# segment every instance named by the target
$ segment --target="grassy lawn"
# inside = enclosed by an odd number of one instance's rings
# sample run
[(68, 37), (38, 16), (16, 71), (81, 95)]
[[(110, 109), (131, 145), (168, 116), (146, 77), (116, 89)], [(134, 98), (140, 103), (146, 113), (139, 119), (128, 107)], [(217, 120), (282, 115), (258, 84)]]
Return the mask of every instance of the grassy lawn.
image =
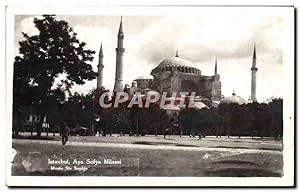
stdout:
[[(226, 151), (197, 151), (146, 149), (128, 148), (113, 148), (94, 146), (79, 146), (69, 145), (63, 146), (56, 144), (18, 143), (13, 143), (13, 147), (17, 152), (12, 165), (12, 175), (30, 175), (61, 176), (65, 175), (72, 176), (229, 176), (233, 177), (238, 176), (242, 177), (263, 176), (282, 176), (283, 160), (282, 154), (278, 151), (273, 153), (261, 150), (257, 152), (234, 152), (234, 150)], [(50, 170), (52, 166), (48, 164), (48, 159), (55, 160), (68, 159), (73, 170)], [(121, 160), (122, 164), (106, 164), (96, 165), (86, 164), (87, 159), (91, 160), (95, 159), (103, 162), (104, 159)], [(84, 164), (79, 166), (73, 164), (74, 158), (78, 161), (82, 160)], [(74, 166), (79, 167), (87, 168), (87, 170), (74, 170)]]

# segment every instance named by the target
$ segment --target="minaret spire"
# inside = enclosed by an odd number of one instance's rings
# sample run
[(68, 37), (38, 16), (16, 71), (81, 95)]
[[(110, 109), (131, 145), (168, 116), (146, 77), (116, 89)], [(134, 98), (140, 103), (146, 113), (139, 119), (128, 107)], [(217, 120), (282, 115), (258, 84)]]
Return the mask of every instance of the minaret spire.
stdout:
[(256, 66), (256, 45), (254, 44), (253, 56), (252, 61), (252, 65), (251, 72), (252, 70), (251, 81), (251, 100), (255, 102), (257, 101), (256, 96), (256, 75), (258, 68)]
[(254, 42), (254, 48), (253, 55), (253, 59), (257, 60), (256, 59), (256, 44)]
[(122, 19), (122, 15), (121, 17), (119, 29), (119, 34), (122, 33), (123, 33)]
[(217, 58), (216, 56), (215, 65), (215, 70), (214, 74), (217, 75)]
[(103, 63), (103, 59), (104, 55), (103, 55), (102, 40), (101, 43), (99, 54), (99, 56), (98, 67), (97, 65), (98, 69), (97, 84), (97, 89), (101, 89), (103, 86), (103, 70), (104, 66)]
[(125, 50), (125, 49), (123, 46), (124, 39), (124, 35), (122, 23), (122, 18), (121, 16), (120, 24), (119, 28), (117, 45), (116, 52), (116, 68), (115, 79), (114, 92), (119, 92), (123, 91), (123, 57)]
[(98, 56), (103, 58), (103, 54), (102, 41), (101, 42), (99, 54), (100, 55)]

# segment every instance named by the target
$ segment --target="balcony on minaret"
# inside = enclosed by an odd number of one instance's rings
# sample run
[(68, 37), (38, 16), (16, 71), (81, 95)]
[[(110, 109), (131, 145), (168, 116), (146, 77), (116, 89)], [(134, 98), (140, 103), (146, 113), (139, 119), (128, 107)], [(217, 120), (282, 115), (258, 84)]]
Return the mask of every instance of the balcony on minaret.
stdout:
[(122, 53), (122, 55), (125, 51), (125, 48), (119, 47), (117, 48), (116, 49), (117, 54), (118, 53)]
[(102, 63), (101, 65), (97, 65), (97, 68), (103, 69), (104, 67), (104, 65)]

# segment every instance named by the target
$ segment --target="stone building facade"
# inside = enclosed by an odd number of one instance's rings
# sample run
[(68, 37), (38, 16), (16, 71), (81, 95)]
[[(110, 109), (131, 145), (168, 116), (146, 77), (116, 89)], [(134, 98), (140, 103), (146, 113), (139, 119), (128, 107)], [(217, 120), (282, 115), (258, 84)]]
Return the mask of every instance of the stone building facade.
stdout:
[[(153, 80), (150, 81), (151, 83), (150, 89), (157, 91), (160, 93), (167, 92), (168, 96), (171, 96), (173, 92), (195, 92), (196, 96), (200, 96), (208, 99), (211, 101), (219, 101), (222, 99), (221, 86), (220, 76), (217, 72), (217, 61), (215, 68), (215, 74), (211, 76), (206, 76), (202, 75), (200, 70), (192, 66), (191, 62), (187, 60), (180, 58), (177, 53), (176, 56), (164, 60), (156, 67), (152, 70), (151, 75), (153, 76)], [(142, 87), (137, 86), (141, 89)], [(141, 81), (141, 79), (138, 80)]]

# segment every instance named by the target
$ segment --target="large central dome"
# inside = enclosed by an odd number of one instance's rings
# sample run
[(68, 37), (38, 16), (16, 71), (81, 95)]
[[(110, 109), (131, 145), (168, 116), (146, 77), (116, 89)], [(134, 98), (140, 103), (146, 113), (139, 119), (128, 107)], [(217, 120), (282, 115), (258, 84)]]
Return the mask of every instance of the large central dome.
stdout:
[(167, 71), (177, 71), (183, 73), (188, 73), (192, 74), (201, 75), (201, 71), (193, 66), (191, 62), (185, 59), (180, 58), (178, 55), (178, 53), (177, 52), (175, 57), (168, 58), (163, 60), (157, 67), (152, 70), (151, 74)]
[(170, 66), (192, 66), (192, 63), (190, 61), (180, 58), (176, 56), (174, 57), (168, 58), (164, 60), (158, 65), (159, 67)]

